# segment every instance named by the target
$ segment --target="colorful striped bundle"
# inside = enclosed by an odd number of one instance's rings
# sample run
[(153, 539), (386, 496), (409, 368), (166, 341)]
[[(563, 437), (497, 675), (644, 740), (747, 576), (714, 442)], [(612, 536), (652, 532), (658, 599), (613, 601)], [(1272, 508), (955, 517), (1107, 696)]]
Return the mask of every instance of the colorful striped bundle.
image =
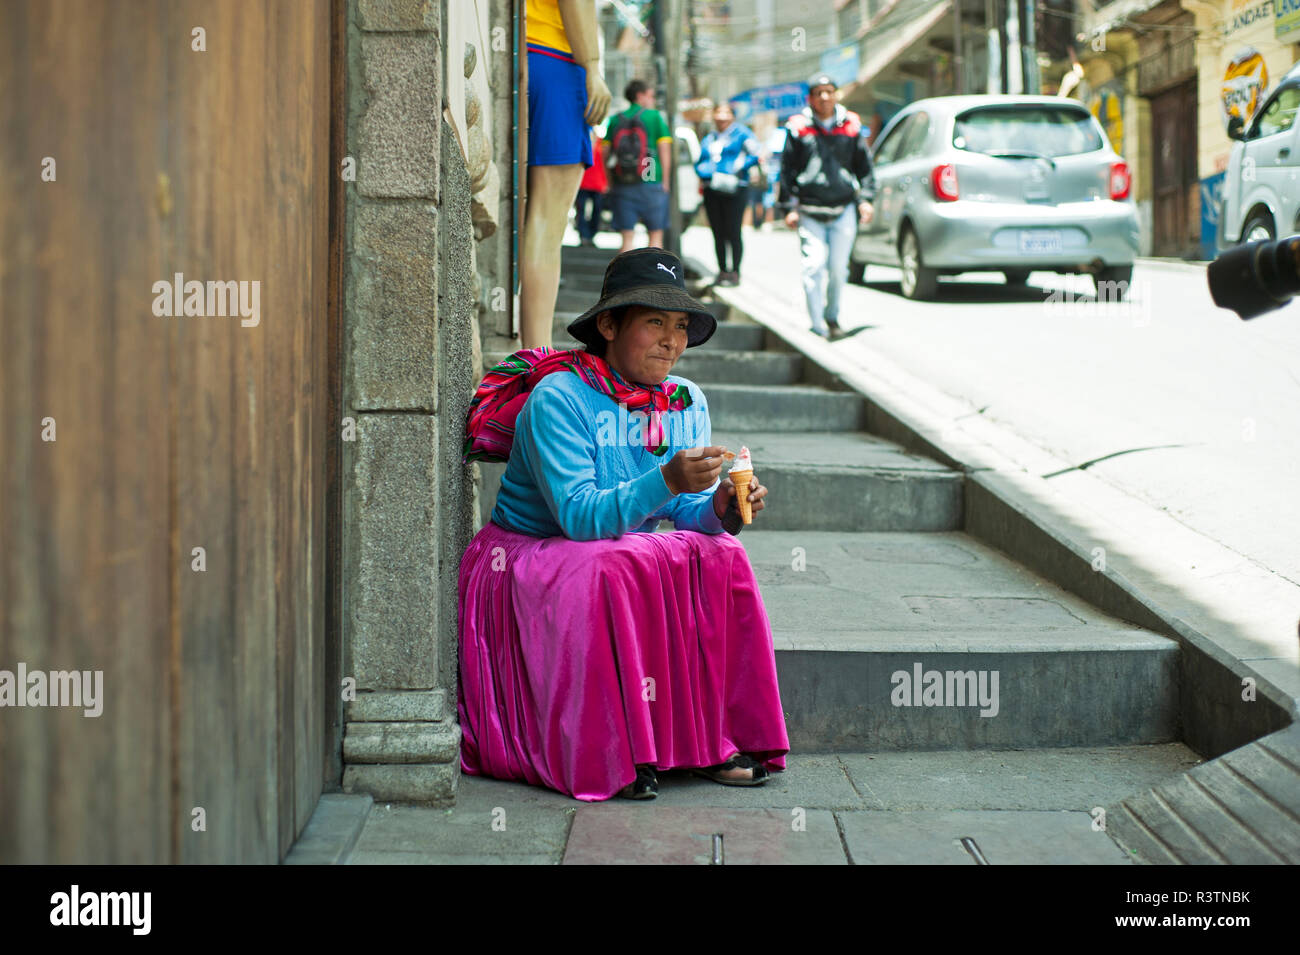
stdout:
[(516, 420), (531, 390), (545, 375), (567, 370), (577, 375), (587, 384), (630, 411), (647, 413), (646, 449), (662, 457), (668, 446), (667, 435), (662, 422), (664, 411), (684, 409), (692, 404), (689, 389), (682, 385), (665, 382), (656, 386), (626, 384), (603, 359), (584, 350), (568, 350), (540, 347), (518, 351), (488, 371), (476, 391), (469, 410), (463, 454), (463, 461), (508, 461), (513, 442)]

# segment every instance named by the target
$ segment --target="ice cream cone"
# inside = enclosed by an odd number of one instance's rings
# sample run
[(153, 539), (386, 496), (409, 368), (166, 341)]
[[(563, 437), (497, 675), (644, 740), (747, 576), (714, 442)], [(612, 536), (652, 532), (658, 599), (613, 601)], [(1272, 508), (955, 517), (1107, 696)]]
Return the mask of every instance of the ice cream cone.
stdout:
[(732, 470), (729, 475), (735, 486), (737, 500), (743, 523), (747, 525), (752, 523), (752, 508), (751, 503), (748, 499), (753, 475), (753, 470), (744, 470), (740, 471)]

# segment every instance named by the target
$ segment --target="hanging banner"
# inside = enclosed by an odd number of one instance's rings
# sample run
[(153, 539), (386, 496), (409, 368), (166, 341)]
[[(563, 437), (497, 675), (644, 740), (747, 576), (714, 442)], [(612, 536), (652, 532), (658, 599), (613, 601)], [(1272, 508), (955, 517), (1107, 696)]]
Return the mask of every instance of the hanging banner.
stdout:
[(742, 122), (748, 122), (753, 115), (766, 112), (777, 112), (778, 121), (782, 121), (807, 106), (808, 87), (805, 82), (784, 84), (748, 90), (737, 95), (730, 100), (736, 120)]

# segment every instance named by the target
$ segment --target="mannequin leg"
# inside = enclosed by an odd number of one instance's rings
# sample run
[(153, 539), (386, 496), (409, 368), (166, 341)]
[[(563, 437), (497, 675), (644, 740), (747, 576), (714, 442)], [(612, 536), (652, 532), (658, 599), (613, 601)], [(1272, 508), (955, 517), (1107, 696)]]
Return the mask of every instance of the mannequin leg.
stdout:
[(561, 258), (560, 251), (570, 208), (574, 203), (584, 167), (580, 164), (550, 166), (530, 166), (528, 170), (528, 195), (521, 249), (521, 336), (524, 349), (551, 345), (555, 303), (559, 285)]

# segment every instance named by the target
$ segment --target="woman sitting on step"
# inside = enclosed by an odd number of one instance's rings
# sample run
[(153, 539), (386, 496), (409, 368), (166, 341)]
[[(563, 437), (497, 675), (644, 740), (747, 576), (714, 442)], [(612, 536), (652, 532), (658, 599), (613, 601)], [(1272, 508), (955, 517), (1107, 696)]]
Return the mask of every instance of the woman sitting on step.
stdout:
[[(509, 459), (491, 521), (477, 534), (462, 558), (459, 578), (461, 766), (465, 772), (544, 785), (583, 800), (655, 797), (658, 770), (687, 769), (728, 785), (759, 785), (784, 766), (788, 742), (778, 690), (770, 626), (746, 552), (735, 537), (741, 526), (733, 483), (720, 478), (723, 448), (712, 446), (707, 404), (697, 385), (668, 373), (685, 348), (704, 343), (717, 327), (711, 312), (686, 292), (680, 260), (661, 249), (637, 249), (615, 257), (607, 268), (600, 301), (567, 328), (586, 351), (521, 351), (488, 373), (470, 410), (466, 458)], [(754, 480), (749, 498), (754, 512), (762, 510), (767, 490)], [(660, 519), (672, 520), (675, 532), (654, 533)]]

